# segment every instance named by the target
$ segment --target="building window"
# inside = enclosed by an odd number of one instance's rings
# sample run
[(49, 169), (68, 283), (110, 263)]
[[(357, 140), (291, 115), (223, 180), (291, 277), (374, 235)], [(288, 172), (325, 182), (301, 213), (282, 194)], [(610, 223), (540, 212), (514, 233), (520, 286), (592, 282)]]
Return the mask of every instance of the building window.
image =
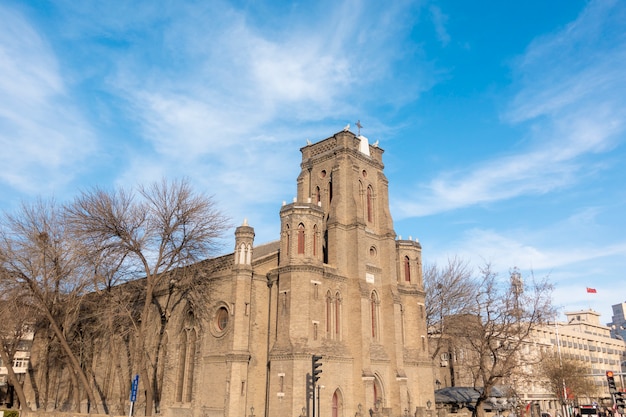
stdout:
[(333, 299), (331, 295), (329, 290), (327, 293), (326, 291), (326, 331), (327, 337), (330, 337), (333, 329)]
[(315, 190), (315, 196), (317, 205), (318, 204), (321, 202), (321, 193), (320, 188), (318, 185)]
[(326, 326), (327, 336), (330, 337), (332, 336), (332, 299), (330, 291), (328, 291), (326, 295)]
[(329, 206), (331, 202), (332, 204), (333, 192), (332, 175), (332, 173), (330, 179), (330, 180), (328, 184), (329, 194)]
[(405, 313), (404, 308), (401, 304), (400, 307), (400, 321), (401, 331), (402, 343), (405, 343)]
[(343, 403), (341, 393), (338, 388), (334, 393), (332, 399), (332, 417), (342, 417), (343, 415)]
[(342, 310), (341, 303), (342, 302), (340, 293), (337, 292), (334, 298), (329, 290), (326, 294), (326, 303), (325, 307), (326, 311), (326, 326), (327, 338), (341, 340), (341, 314)]
[(314, 225), (313, 230), (313, 256), (316, 257), (317, 257), (318, 251), (318, 242), (319, 240), (318, 236), (319, 232), (317, 226), (318, 225)]
[(373, 409), (376, 411), (380, 411), (381, 409), (384, 405), (382, 386), (377, 376), (375, 375), (374, 379), (373, 390), (373, 401), (374, 399)]
[(298, 226), (298, 233), (297, 248), (298, 254), (304, 254), (305, 246), (305, 230), (304, 226), (301, 222)]
[(371, 294), (370, 304), (371, 302), (371, 332), (373, 340), (379, 340), (379, 311), (378, 313), (379, 305), (379, 301), (377, 293), (374, 290)]
[(404, 268), (405, 280), (406, 282), (410, 282), (411, 281), (410, 262), (409, 258), (410, 257), (406, 256), (404, 258)]
[(194, 328), (189, 331), (189, 339), (186, 364), (187, 362), (186, 376), (185, 397), (185, 401), (189, 404), (192, 400), (192, 395), (193, 379), (195, 364), (196, 332)]
[(181, 340), (179, 354), (179, 364), (176, 394), (176, 400), (179, 402), (191, 402), (192, 398), (193, 377), (195, 366), (196, 333), (195, 329), (184, 329), (181, 335)]
[(223, 332), (226, 328), (228, 324), (229, 318), (229, 314), (226, 308), (224, 307), (220, 307), (217, 311), (216, 316), (216, 318), (215, 322), (218, 330)]
[(372, 198), (373, 200), (372, 190), (371, 186), (367, 188), (367, 219), (370, 224), (373, 220), (373, 203)]
[(335, 310), (334, 314), (335, 318), (335, 334), (338, 341), (340, 339), (341, 319), (341, 297), (339, 292), (337, 292), (335, 296)]

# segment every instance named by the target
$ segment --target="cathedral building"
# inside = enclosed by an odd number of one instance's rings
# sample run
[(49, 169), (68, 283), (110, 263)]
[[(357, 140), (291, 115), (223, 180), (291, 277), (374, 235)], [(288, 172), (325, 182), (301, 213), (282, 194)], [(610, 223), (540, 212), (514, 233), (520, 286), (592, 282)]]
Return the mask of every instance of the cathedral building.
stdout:
[[(246, 223), (236, 228), (234, 253), (202, 262), (214, 265), (205, 280), (211, 288), (201, 305), (181, 307), (167, 332), (157, 383), (160, 387), (157, 413), (167, 416), (212, 417), (277, 417), (429, 416), (434, 402), (433, 370), (428, 351), (422, 272), (421, 246), (417, 240), (397, 239), (389, 209), (388, 182), (383, 171), (383, 150), (363, 137), (346, 130), (302, 148), (301, 170), (297, 180), (297, 198), (280, 208), (280, 237), (278, 241), (256, 245), (253, 226)], [(315, 416), (307, 391), (307, 374), (311, 374), (312, 354), (321, 356), (322, 369), (316, 391)]]
[(311, 355), (321, 355), (319, 416), (353, 416), (357, 413), (396, 416), (424, 411), (428, 400), (433, 401), (432, 368), (428, 353), (421, 263), (421, 246), (417, 241), (396, 239), (388, 202), (388, 182), (383, 172), (382, 149), (369, 144), (366, 138), (343, 131), (329, 138), (302, 148), (301, 172), (297, 180), (297, 196), (292, 203), (283, 205), (280, 211), (281, 226), (279, 242), (255, 246), (253, 228), (244, 224), (236, 229), (232, 269), (222, 281), (222, 299), (214, 301), (214, 322), (211, 333), (204, 337), (196, 366), (198, 378), (191, 406), (205, 408), (209, 415), (230, 416), (256, 415), (275, 416), (298, 416), (307, 403), (306, 375), (311, 372)]

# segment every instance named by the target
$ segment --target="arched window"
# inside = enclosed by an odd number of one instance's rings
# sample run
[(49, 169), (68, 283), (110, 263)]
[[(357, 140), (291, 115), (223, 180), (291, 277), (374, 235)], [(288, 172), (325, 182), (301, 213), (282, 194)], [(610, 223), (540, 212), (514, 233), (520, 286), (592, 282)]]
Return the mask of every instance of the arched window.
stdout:
[(185, 375), (187, 355), (187, 333), (184, 329), (180, 337), (180, 342), (178, 370), (177, 380), (176, 399), (177, 402), (182, 402), (183, 398)]
[(318, 185), (315, 190), (315, 193), (316, 203), (320, 203), (321, 201), (321, 193), (320, 188)]
[(161, 400), (163, 391), (164, 379), (165, 372), (168, 352), (168, 334), (165, 332), (159, 353), (157, 357), (158, 359), (158, 368), (157, 379), (157, 388), (155, 392), (155, 406), (157, 413), (160, 413)]
[(371, 294), (371, 314), (372, 338), (376, 340), (379, 338), (379, 320), (378, 309), (379, 303), (377, 294), (374, 290)]
[(304, 254), (305, 248), (305, 228), (304, 226), (301, 222), (298, 226), (297, 248), (298, 254)]
[(373, 196), (373, 192), (371, 187), (370, 185), (367, 189), (367, 221), (371, 223), (373, 220), (373, 200), (372, 202)]
[(343, 402), (341, 393), (339, 389), (337, 389), (334, 393), (332, 399), (332, 417), (342, 417), (343, 415)]
[(192, 401), (193, 381), (195, 362), (196, 333), (195, 329), (190, 329), (188, 337), (189, 337), (187, 349), (187, 358), (186, 363), (187, 363), (185, 387), (185, 402), (189, 403)]
[(378, 376), (375, 375), (374, 379), (373, 390), (373, 400), (374, 402), (373, 407), (375, 411), (380, 411), (384, 405), (384, 402), (382, 386), (379, 379), (378, 380)]
[(336, 339), (338, 340), (340, 339), (341, 321), (341, 296), (339, 292), (337, 292), (335, 296), (335, 331)]
[(406, 256), (404, 258), (404, 270), (405, 280), (406, 282), (410, 282), (411, 281), (410, 262), (409, 258), (410, 257)]
[(330, 337), (332, 336), (332, 297), (330, 291), (328, 291), (326, 295), (326, 326), (327, 336)]
[(290, 228), (288, 224), (285, 227), (285, 238), (286, 250), (287, 256), (290, 256)]
[(330, 180), (328, 184), (329, 194), (329, 205), (332, 202), (333, 194), (332, 175), (332, 173), (331, 176)]
[(244, 243), (241, 243), (239, 247), (239, 254), (238, 261), (237, 263), (241, 264), (245, 264), (246, 262), (246, 248)]
[(313, 230), (313, 256), (316, 257), (318, 253), (318, 235), (319, 231), (318, 230), (317, 225), (314, 225)]
[(176, 397), (176, 402), (191, 402), (192, 398), (193, 377), (195, 366), (196, 332), (193, 327), (195, 320), (193, 313), (190, 311), (185, 319), (184, 328), (181, 333), (180, 339), (179, 360), (179, 366), (177, 378)]
[(366, 192), (363, 183), (359, 179), (359, 194), (360, 202), (359, 200), (360, 205), (360, 209), (364, 215), (365, 213), (366, 207), (365, 194)]

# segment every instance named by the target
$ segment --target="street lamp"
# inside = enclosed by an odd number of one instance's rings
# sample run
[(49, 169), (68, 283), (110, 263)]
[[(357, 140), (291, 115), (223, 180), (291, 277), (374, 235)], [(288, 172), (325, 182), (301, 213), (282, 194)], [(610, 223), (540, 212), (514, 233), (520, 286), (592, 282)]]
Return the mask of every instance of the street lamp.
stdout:
[(426, 404), (428, 409), (430, 410), (432, 404), (431, 400), (427, 400)]

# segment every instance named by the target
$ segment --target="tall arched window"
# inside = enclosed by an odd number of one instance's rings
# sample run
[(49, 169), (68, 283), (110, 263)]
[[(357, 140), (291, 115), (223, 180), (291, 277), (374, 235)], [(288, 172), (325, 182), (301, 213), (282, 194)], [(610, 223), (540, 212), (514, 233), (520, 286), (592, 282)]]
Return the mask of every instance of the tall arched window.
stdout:
[(327, 336), (330, 337), (332, 336), (332, 297), (330, 291), (328, 291), (326, 295), (326, 326)]
[(406, 256), (404, 258), (404, 270), (405, 280), (406, 282), (410, 282), (411, 281), (410, 262), (409, 258), (410, 257)]
[(321, 201), (321, 193), (320, 188), (318, 185), (315, 190), (315, 193), (316, 203), (320, 203)]
[(363, 183), (359, 180), (359, 194), (360, 202), (359, 200), (360, 205), (359, 207), (363, 214), (365, 214), (366, 206), (365, 192), (366, 193)]
[(155, 406), (157, 413), (160, 413), (161, 399), (163, 391), (164, 378), (166, 366), (168, 351), (167, 353), (168, 345), (168, 335), (167, 332), (164, 336), (158, 356), (157, 355), (158, 361), (157, 384), (157, 388), (155, 392)]
[(196, 336), (196, 332), (193, 327), (195, 322), (193, 312), (189, 312), (185, 320), (184, 327), (181, 333), (179, 356), (179, 366), (177, 378), (176, 397), (176, 402), (191, 402), (192, 397), (193, 379), (195, 364)]
[(298, 226), (297, 248), (297, 253), (300, 254), (304, 254), (305, 248), (305, 228), (304, 226), (301, 222)]
[(379, 377), (375, 375), (374, 379), (373, 390), (374, 410), (376, 411), (380, 411), (384, 406), (384, 402), (382, 386), (379, 379), (377, 378)]
[(194, 362), (196, 350), (196, 331), (193, 329), (184, 329), (181, 335), (181, 339), (180, 350), (178, 356), (178, 376), (176, 386), (176, 401), (181, 402), (191, 402), (191, 398), (193, 393), (193, 374), (195, 366)]
[(331, 173), (331, 178), (328, 184), (329, 194), (329, 206), (332, 201), (333, 195), (332, 174)]
[(371, 314), (372, 338), (376, 340), (379, 338), (379, 320), (378, 309), (379, 303), (377, 294), (374, 290), (371, 294), (371, 301), (370, 299), (371, 307)]
[(342, 417), (343, 415), (343, 402), (341, 393), (339, 389), (337, 389), (334, 393), (332, 399), (332, 417)]
[(185, 375), (187, 355), (187, 333), (184, 329), (180, 337), (179, 361), (178, 365), (179, 365), (177, 378), (176, 401), (178, 402), (182, 402), (183, 398)]
[(185, 402), (189, 403), (192, 401), (193, 381), (195, 362), (196, 334), (195, 329), (190, 329), (188, 335), (187, 358), (186, 362), (187, 366), (185, 378)]
[(316, 257), (318, 253), (318, 241), (319, 241), (318, 237), (318, 233), (319, 233), (317, 225), (314, 225), (313, 230), (313, 256)]
[(371, 187), (370, 185), (367, 189), (367, 218), (368, 222), (372, 222), (373, 220), (373, 192)]
[(287, 256), (290, 256), (290, 228), (288, 224), (286, 225), (285, 226), (285, 240), (286, 250)]
[(337, 292), (335, 296), (335, 331), (336, 339), (338, 340), (340, 339), (341, 321), (341, 296), (339, 292)]

